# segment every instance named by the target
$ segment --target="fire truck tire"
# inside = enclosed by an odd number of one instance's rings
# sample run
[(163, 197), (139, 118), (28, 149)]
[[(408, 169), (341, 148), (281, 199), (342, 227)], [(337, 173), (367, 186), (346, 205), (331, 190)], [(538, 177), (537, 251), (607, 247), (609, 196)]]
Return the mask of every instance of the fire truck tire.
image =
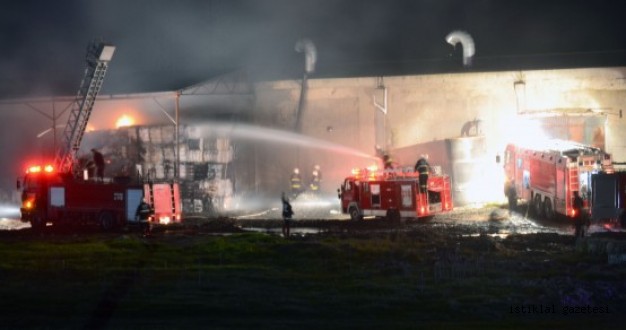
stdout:
[(363, 219), (363, 217), (360, 213), (357, 207), (352, 206), (352, 207), (349, 208), (349, 212), (351, 220), (354, 221), (359, 221)]
[(38, 231), (39, 231), (43, 230), (46, 226), (46, 222), (44, 221), (42, 216), (36, 214), (30, 219), (30, 223), (33, 230)]
[(555, 215), (555, 213), (553, 209), (552, 203), (550, 199), (551, 198), (545, 198), (543, 208), (543, 212), (546, 219), (550, 220), (554, 219)]
[(535, 213), (537, 217), (541, 218), (544, 216), (543, 212), (544, 214), (543, 204), (541, 199), (541, 195), (537, 194), (538, 195), (535, 195), (533, 202), (533, 206)]
[(401, 217), (400, 212), (396, 209), (389, 209), (388, 211), (387, 209), (386, 217), (389, 221), (394, 223), (398, 223), (401, 221)]
[(114, 229), (115, 227), (115, 221), (113, 215), (109, 212), (101, 212), (99, 216), (99, 222), (100, 226), (103, 231), (110, 231)]

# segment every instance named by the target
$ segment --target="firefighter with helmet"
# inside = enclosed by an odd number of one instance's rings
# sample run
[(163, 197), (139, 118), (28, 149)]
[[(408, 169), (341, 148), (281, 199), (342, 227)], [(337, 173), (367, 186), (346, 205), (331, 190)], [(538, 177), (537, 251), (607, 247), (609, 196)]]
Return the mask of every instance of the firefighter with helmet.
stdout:
[(291, 191), (293, 198), (296, 198), (303, 190), (302, 182), (299, 170), (298, 168), (294, 168), (293, 172), (291, 176), (290, 181)]
[(419, 180), (420, 190), (421, 193), (426, 193), (427, 191), (427, 186), (428, 178), (430, 170), (430, 166), (427, 160), (428, 159), (428, 155), (421, 155), (417, 162), (415, 166), (415, 172), (418, 172), (419, 176)]
[(382, 158), (383, 162), (384, 170), (393, 170), (394, 168), (394, 164), (393, 160), (389, 154), (387, 153), (385, 153)]
[(588, 226), (586, 214), (584, 212), (584, 202), (580, 195), (578, 191), (573, 191), (573, 197), (572, 206), (574, 210), (574, 218), (575, 234), (574, 234), (576, 238), (585, 236), (585, 227)]
[(154, 210), (142, 197), (142, 199), (136, 210), (135, 217), (142, 229), (144, 237), (151, 236), (152, 226), (150, 219), (151, 216), (154, 215)]
[(314, 164), (314, 171), (317, 171), (320, 182), (321, 182), (322, 178), (322, 174), (320, 165), (316, 164), (315, 166)]
[(312, 193), (315, 194), (319, 193), (320, 187), (320, 181), (319, 172), (316, 170), (315, 169), (312, 173), (311, 182), (310, 180), (309, 188)]
[(94, 148), (90, 150), (93, 154), (93, 161), (95, 165), (97, 178), (100, 182), (104, 180), (104, 176), (105, 162), (103, 155), (96, 149)]

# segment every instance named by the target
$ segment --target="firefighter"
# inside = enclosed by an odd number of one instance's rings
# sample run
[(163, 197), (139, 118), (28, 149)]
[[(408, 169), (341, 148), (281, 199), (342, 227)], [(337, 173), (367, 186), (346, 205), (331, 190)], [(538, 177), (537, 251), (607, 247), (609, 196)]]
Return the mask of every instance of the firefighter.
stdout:
[(319, 193), (320, 187), (320, 179), (319, 174), (315, 169), (312, 173), (312, 175), (309, 186), (310, 191), (314, 194), (315, 194)]
[(517, 194), (514, 180), (510, 180), (507, 184), (505, 191), (505, 195), (507, 196), (509, 209), (509, 214), (510, 216), (515, 209), (516, 209), (517, 205)]
[(302, 182), (300, 174), (298, 168), (295, 168), (291, 176), (290, 181), (292, 197), (295, 198), (303, 191)]
[(386, 153), (385, 153), (382, 158), (383, 162), (384, 170), (393, 170), (394, 166), (393, 161), (390, 155)]
[(293, 213), (292, 207), (284, 193), (283, 192), (281, 197), (282, 203), (282, 210), (283, 224), (282, 231), (283, 235), (285, 238), (289, 237), (290, 233), (290, 226), (294, 212)]
[(426, 193), (427, 191), (427, 186), (428, 178), (430, 170), (430, 166), (427, 160), (428, 159), (428, 155), (421, 155), (417, 162), (416, 163), (415, 168), (415, 172), (419, 172), (419, 176), (420, 192), (422, 193)]
[(142, 198), (142, 199), (136, 210), (135, 216), (136, 220), (141, 226), (144, 237), (147, 237), (151, 235), (152, 227), (151, 223), (150, 218), (154, 213), (154, 209)]
[(585, 236), (584, 228), (586, 224), (586, 217), (583, 212), (584, 202), (580, 196), (578, 191), (573, 191), (574, 194), (572, 206), (574, 211), (574, 215), (575, 235), (576, 238)]
[(320, 183), (322, 180), (322, 174), (320, 165), (316, 165), (318, 164), (314, 165), (314, 171), (317, 171), (318, 175), (317, 173)]
[(98, 151), (95, 149), (90, 149), (93, 154), (93, 161), (95, 165), (97, 178), (101, 181), (103, 181), (105, 163), (103, 155)]

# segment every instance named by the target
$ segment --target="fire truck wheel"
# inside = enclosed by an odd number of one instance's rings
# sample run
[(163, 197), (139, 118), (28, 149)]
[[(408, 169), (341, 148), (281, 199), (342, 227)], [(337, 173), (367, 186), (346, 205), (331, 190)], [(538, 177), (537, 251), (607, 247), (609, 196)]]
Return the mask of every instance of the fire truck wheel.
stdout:
[(543, 211), (543, 204), (541, 200), (541, 195), (537, 195), (539, 194), (535, 195), (533, 203), (535, 213), (537, 216), (537, 217), (541, 218), (544, 216)]
[(352, 221), (359, 221), (363, 219), (363, 217), (360, 213), (358, 209), (359, 208), (352, 206), (354, 207), (350, 207), (349, 212), (350, 216)]
[(41, 215), (36, 214), (30, 219), (30, 223), (33, 230), (37, 231), (41, 231), (42, 230), (46, 227), (46, 223)]
[(387, 211), (386, 218), (391, 222), (395, 223), (399, 223), (401, 219), (400, 212), (396, 209), (390, 209), (388, 210)]
[(110, 231), (114, 229), (115, 225), (114, 219), (112, 214), (108, 212), (102, 212), (99, 217), (99, 222), (100, 226), (103, 231)]
[(552, 203), (549, 197), (544, 200), (543, 211), (544, 215), (546, 219), (551, 220), (554, 218), (555, 214), (553, 210)]

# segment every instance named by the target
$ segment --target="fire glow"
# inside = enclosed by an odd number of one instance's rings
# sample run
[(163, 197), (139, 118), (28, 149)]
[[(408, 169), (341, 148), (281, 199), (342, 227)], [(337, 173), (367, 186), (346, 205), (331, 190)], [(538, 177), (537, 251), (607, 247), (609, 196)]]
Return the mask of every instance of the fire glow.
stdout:
[(125, 114), (124, 113), (116, 122), (115, 127), (118, 128), (131, 126), (135, 124), (135, 122), (133, 118)]

